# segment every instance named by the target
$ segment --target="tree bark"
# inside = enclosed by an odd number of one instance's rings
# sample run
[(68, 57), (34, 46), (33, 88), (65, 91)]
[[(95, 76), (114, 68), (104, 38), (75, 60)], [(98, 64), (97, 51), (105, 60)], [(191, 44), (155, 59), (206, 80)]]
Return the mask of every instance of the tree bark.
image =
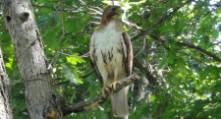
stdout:
[(35, 20), (30, 0), (2, 0), (3, 6), (3, 12), (5, 19), (6, 26), (9, 31), (15, 50), (17, 60), (19, 69), (25, 85), (25, 94), (27, 107), (29, 112), (30, 118), (35, 119), (53, 118), (52, 119), (62, 118), (62, 114), (60, 112), (56, 103), (56, 96), (55, 91), (53, 87), (51, 73), (47, 67), (47, 63), (43, 49), (42, 40), (38, 29)]
[(9, 101), (9, 96), (10, 88), (8, 74), (7, 76), (4, 64), (3, 59), (1, 48), (0, 46), (0, 119), (12, 119), (12, 113)]

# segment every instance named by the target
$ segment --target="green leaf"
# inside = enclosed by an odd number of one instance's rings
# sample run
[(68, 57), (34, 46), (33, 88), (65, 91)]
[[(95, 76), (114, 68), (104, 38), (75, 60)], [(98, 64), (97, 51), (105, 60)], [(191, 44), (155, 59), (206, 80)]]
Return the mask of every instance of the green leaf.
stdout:
[(14, 60), (12, 57), (9, 57), (8, 60), (9, 61), (5, 64), (6, 68), (12, 69), (12, 65)]
[(86, 61), (80, 57), (76, 54), (74, 54), (74, 55), (66, 57), (68, 63), (75, 65), (79, 63), (82, 63)]

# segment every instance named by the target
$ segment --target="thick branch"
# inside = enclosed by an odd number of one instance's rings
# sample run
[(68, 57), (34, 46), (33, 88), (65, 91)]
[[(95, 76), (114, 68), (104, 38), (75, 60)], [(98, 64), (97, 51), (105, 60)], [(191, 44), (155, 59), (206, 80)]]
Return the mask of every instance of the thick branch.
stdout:
[(102, 95), (101, 93), (101, 95), (90, 102), (82, 102), (72, 105), (71, 106), (67, 105), (63, 107), (62, 108), (63, 114), (64, 116), (72, 113), (76, 113), (84, 111), (89, 110), (99, 105), (100, 104), (102, 104), (109, 96), (112, 92), (116, 92), (123, 88), (140, 79), (139, 76), (135, 75), (132, 75), (123, 80), (118, 82), (116, 85), (115, 90), (112, 86), (106, 87), (105, 92), (106, 95)]

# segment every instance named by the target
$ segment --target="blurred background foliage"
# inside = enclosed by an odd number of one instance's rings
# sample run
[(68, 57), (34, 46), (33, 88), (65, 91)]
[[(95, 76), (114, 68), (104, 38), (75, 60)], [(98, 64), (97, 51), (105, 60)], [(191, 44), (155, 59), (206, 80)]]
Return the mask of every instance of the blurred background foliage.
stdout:
[[(220, 0), (143, 0), (139, 1), (135, 0), (119, 0), (113, 4), (118, 4), (126, 11), (122, 16), (126, 24), (124, 28), (129, 34), (132, 39), (135, 55), (133, 72), (138, 74), (142, 78), (131, 87), (129, 96), (130, 114), (130, 119), (221, 119), (221, 36), (220, 32), (221, 26), (221, 4)], [(111, 1), (89, 0), (32, 0), (33, 9), (37, 23), (44, 41), (45, 51), (49, 63), (53, 68), (53, 70), (58, 92), (66, 99), (67, 103), (73, 105), (79, 102), (93, 100), (96, 96), (100, 94), (101, 85), (97, 79), (88, 56), (88, 46), (90, 37), (100, 20), (100, 16), (103, 8), (112, 3)], [(4, 25), (4, 19), (0, 10), (0, 42), (3, 52), (4, 59), (8, 74), (11, 80), (12, 98), (11, 102), (15, 119), (28, 119), (28, 112), (25, 104), (24, 89), (23, 83), (18, 70), (13, 47), (7, 30)], [(111, 110), (110, 101), (108, 100), (101, 105), (87, 112), (74, 113), (65, 117), (65, 119), (77, 118), (78, 119), (114, 119)]]

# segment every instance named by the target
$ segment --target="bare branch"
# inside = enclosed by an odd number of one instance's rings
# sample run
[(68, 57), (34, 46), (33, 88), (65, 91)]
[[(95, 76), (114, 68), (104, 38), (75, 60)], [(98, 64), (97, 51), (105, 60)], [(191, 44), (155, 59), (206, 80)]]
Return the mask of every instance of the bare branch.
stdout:
[(48, 9), (55, 11), (56, 9), (50, 6), (40, 5), (36, 4), (32, 4), (33, 7), (43, 8)]
[(146, 47), (146, 38), (144, 38), (143, 43), (143, 44), (142, 48), (138, 51), (134, 57), (136, 57), (144, 51)]
[(123, 20), (122, 22), (126, 25), (130, 27), (140, 31), (143, 32), (143, 29), (141, 27), (134, 23), (127, 20)]
[(78, 9), (74, 7), (72, 8), (65, 8), (67, 9), (63, 8), (65, 9), (61, 8), (55, 8), (51, 6), (41, 5), (36, 4), (32, 4), (33, 7), (40, 8), (48, 9), (54, 11), (62, 12), (73, 13), (78, 13), (82, 11), (76, 10)]
[(105, 92), (106, 95), (102, 95), (102, 93), (100, 96), (89, 102), (81, 102), (70, 106), (68, 105), (64, 105), (66, 106), (62, 107), (63, 114), (64, 116), (72, 113), (76, 113), (84, 111), (89, 110), (99, 105), (100, 104), (102, 104), (109, 96), (112, 92), (116, 92), (123, 88), (140, 79), (140, 77), (134, 74), (135, 75), (132, 75), (123, 80), (118, 82), (116, 85), (115, 90), (112, 86), (106, 87)]

